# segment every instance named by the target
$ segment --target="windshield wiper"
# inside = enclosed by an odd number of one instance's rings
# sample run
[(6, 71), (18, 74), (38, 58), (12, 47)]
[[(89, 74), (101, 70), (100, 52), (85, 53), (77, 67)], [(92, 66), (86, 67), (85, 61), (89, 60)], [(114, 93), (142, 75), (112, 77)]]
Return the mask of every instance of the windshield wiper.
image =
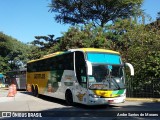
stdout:
[(120, 89), (120, 87), (116, 80), (113, 78), (111, 78), (115, 81), (113, 82), (117, 84), (115, 85), (118, 89), (119, 91)]
[(106, 85), (108, 85), (104, 83), (108, 82), (109, 88), (113, 88), (111, 87), (111, 83), (113, 83), (115, 87), (119, 90), (121, 88), (117, 82), (113, 77), (114, 76), (109, 75), (109, 77), (107, 77), (104, 81), (103, 79), (103, 84)]

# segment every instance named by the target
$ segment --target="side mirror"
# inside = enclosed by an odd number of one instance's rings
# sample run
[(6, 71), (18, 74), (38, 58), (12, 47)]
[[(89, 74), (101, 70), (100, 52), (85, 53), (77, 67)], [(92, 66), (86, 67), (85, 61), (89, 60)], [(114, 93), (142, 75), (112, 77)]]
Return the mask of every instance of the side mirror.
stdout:
[(134, 69), (132, 65), (133, 64), (127, 63), (124, 64), (129, 67), (131, 74), (131, 76), (134, 76)]
[(88, 70), (87, 69), (88, 74), (87, 72), (88, 75), (92, 75), (92, 66), (91, 62), (87, 61), (86, 62)]

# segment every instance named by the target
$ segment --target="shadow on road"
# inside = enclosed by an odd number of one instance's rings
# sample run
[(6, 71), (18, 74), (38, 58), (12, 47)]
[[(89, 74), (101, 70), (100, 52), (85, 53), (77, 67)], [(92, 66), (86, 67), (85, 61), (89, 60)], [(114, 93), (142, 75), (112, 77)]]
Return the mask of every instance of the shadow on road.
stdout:
[[(58, 108), (54, 108), (54, 106), (53, 105), (53, 109), (49, 109), (41, 111), (39, 111), (45, 119), (50, 119), (50, 116), (53, 120), (53, 118), (57, 120), (64, 120), (62, 119), (69, 120), (80, 120), (84, 119), (91, 120), (127, 120), (159, 120), (160, 118), (160, 104), (155, 102), (147, 102), (131, 101), (127, 101), (124, 103), (112, 105), (91, 106), (82, 105), (80, 104), (76, 104), (73, 106), (67, 106), (66, 102), (63, 100), (58, 99), (42, 95), (40, 95), (39, 98), (43, 100), (56, 103), (62, 105), (66, 106), (67, 107)], [(23, 91), (20, 92), (24, 94), (32, 95), (31, 93)], [(158, 117), (156, 116), (157, 114), (158, 116)], [(143, 115), (144, 113), (144, 117)]]
[[(72, 107), (78, 108), (81, 109), (86, 109), (90, 110), (91, 109), (96, 109), (94, 110), (98, 109), (97, 110), (101, 109), (105, 109), (113, 107), (115, 108), (120, 106), (112, 105), (101, 105), (89, 106), (77, 103), (75, 103)], [(50, 96), (40, 95), (39, 95), (38, 99), (39, 98), (46, 101), (51, 102), (53, 102), (61, 105), (68, 106), (65, 100), (60, 99), (51, 97)], [(21, 91), (21, 93), (33, 96), (31, 92)]]

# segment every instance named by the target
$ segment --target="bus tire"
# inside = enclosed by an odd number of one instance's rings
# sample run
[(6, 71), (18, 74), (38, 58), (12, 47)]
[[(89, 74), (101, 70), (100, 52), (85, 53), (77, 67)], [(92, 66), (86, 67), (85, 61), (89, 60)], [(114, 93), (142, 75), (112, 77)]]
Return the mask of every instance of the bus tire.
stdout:
[(35, 91), (34, 86), (32, 84), (31, 89), (33, 97), (35, 93)]
[(71, 91), (69, 90), (67, 90), (65, 94), (65, 98), (67, 105), (72, 106), (73, 104), (73, 96)]
[(38, 88), (39, 87), (35, 86), (35, 90), (34, 95), (35, 97), (39, 97)]

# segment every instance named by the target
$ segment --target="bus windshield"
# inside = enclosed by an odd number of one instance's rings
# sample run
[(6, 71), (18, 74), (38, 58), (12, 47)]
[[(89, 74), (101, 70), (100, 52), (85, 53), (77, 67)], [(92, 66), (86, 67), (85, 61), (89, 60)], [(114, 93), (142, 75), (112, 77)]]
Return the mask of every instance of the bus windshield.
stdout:
[(89, 81), (89, 88), (92, 89), (105, 89), (109, 90), (124, 89), (124, 68), (122, 64), (121, 65), (121, 60), (119, 55), (117, 54), (98, 53), (97, 53), (89, 53), (87, 56), (88, 60), (91, 62), (92, 66), (92, 75), (89, 75), (88, 79)]
[(94, 63), (109, 64), (121, 64), (121, 62), (120, 55), (116, 54), (101, 53), (97, 53), (89, 52), (88, 54), (87, 52), (87, 57), (88, 61), (92, 62), (90, 63)]

